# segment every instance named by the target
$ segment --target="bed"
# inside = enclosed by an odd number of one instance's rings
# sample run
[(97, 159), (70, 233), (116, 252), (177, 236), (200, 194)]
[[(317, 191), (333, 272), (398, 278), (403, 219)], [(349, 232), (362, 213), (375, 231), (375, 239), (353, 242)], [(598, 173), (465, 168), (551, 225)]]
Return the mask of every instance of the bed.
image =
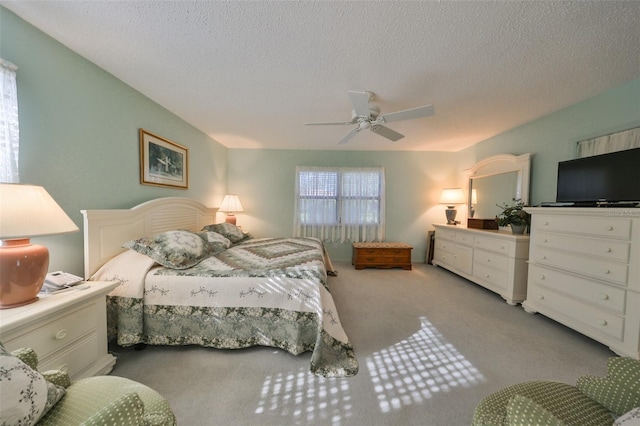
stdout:
[(295, 355), (311, 351), (310, 371), (319, 377), (347, 377), (357, 374), (358, 363), (352, 346), (340, 322), (333, 299), (327, 286), (327, 276), (333, 269), (321, 241), (311, 238), (253, 238), (231, 224), (215, 224), (215, 210), (187, 198), (169, 197), (149, 201), (129, 209), (97, 210), (83, 210), (84, 222), (85, 276), (92, 280), (118, 280), (122, 282), (107, 298), (108, 333), (119, 345), (128, 346), (139, 344), (160, 345), (195, 345), (224, 349), (235, 349), (257, 346), (276, 347)]

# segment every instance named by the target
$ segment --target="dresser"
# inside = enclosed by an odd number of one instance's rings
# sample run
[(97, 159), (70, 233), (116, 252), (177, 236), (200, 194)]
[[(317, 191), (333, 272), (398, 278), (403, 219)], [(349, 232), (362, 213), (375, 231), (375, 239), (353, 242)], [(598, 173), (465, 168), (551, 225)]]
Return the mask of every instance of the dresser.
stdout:
[(445, 268), (498, 294), (510, 304), (514, 305), (525, 300), (527, 292), (527, 262), (529, 251), (529, 235), (514, 235), (510, 231), (474, 229), (457, 226), (435, 224), (435, 239), (433, 264)]
[(106, 295), (119, 285), (117, 281), (111, 282), (89, 282), (77, 288), (47, 295), (40, 295), (38, 301), (27, 305), (10, 309), (0, 310), (0, 340), (9, 351), (24, 347), (33, 348), (38, 356), (38, 370), (43, 371), (59, 369), (67, 372), (72, 380), (110, 372), (116, 359), (108, 353), (107, 343), (106, 309)]
[(532, 313), (538, 312), (580, 332), (610, 347), (615, 353), (640, 359), (640, 209), (606, 208), (526, 208), (532, 215), (531, 247), (527, 298), (523, 305), (526, 311)]

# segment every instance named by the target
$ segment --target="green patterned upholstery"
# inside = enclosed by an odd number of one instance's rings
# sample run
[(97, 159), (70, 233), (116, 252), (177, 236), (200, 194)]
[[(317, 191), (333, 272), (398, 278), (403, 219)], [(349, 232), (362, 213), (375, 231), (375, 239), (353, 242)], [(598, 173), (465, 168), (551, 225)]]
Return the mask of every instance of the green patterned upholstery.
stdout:
[(525, 425), (548, 426), (564, 426), (567, 424), (560, 420), (552, 413), (531, 399), (521, 395), (516, 395), (510, 399), (507, 408), (507, 423), (514, 426)]
[[(569, 425), (592, 426), (609, 425), (613, 424), (613, 418), (607, 409), (580, 392), (576, 387), (563, 383), (547, 381), (533, 381), (513, 385), (492, 394), (482, 400), (475, 411), (472, 424), (478, 426), (510, 425), (507, 408), (511, 399), (517, 394), (528, 398), (545, 409), (559, 420)], [(537, 424), (533, 422), (529, 424)]]
[[(88, 425), (129, 424), (160, 425), (172, 426), (176, 424), (176, 420), (166, 400), (157, 392), (146, 386), (125, 378), (114, 376), (98, 376), (82, 379), (75, 382), (68, 388), (65, 396), (47, 414), (38, 424), (45, 426), (49, 425), (84, 424)], [(125, 404), (127, 408), (126, 421), (120, 422), (120, 417), (110, 417), (109, 412), (102, 409), (111, 404), (120, 408)], [(136, 393), (143, 404), (143, 414), (135, 407), (135, 400), (131, 398), (118, 399), (130, 393)], [(96, 413), (100, 413), (95, 417)]]
[(609, 426), (613, 424), (615, 418), (640, 405), (640, 361), (630, 358), (617, 357), (608, 359), (608, 377), (602, 378), (587, 376), (579, 378), (576, 386), (550, 381), (533, 381), (513, 385), (485, 397), (475, 409), (472, 426), (518, 425), (583, 426), (598, 425)]
[(585, 376), (578, 379), (577, 386), (579, 390), (604, 406), (612, 412), (619, 416), (627, 412), (636, 407), (640, 407), (640, 361), (629, 358), (610, 358), (608, 362), (608, 375), (604, 378), (599, 378), (591, 376)]
[(32, 370), (37, 370), (38, 363), (38, 359), (37, 354), (32, 348), (21, 348), (10, 352), (11, 354), (16, 357), (29, 366)]

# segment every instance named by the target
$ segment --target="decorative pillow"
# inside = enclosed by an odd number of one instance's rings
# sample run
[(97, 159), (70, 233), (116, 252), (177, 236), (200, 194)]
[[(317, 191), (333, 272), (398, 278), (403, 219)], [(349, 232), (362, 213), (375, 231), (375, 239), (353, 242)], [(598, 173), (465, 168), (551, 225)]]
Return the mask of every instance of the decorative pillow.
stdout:
[(525, 425), (552, 426), (565, 426), (566, 424), (545, 408), (529, 398), (521, 395), (516, 395), (511, 398), (507, 407), (506, 425), (520, 426)]
[(130, 392), (121, 396), (106, 406), (90, 417), (87, 421), (83, 422), (83, 425), (90, 426), (94, 425), (107, 426), (141, 426), (146, 424), (144, 418), (144, 404), (136, 392)]
[(246, 239), (250, 238), (250, 236), (242, 231), (241, 229), (234, 225), (229, 223), (224, 223), (214, 224), (205, 226), (201, 231), (212, 231), (220, 234), (227, 238), (234, 244), (236, 244)]
[(618, 416), (640, 406), (640, 361), (630, 358), (618, 357), (608, 359), (608, 372), (607, 377), (601, 378), (590, 376), (580, 377), (577, 382), (577, 386), (580, 391), (592, 399), (596, 401)]
[(146, 237), (139, 238), (125, 243), (123, 247), (131, 249), (141, 254), (147, 255), (161, 265), (173, 269), (186, 269), (194, 266), (210, 255), (210, 248), (200, 236), (194, 233), (184, 230), (174, 230), (165, 232), (150, 238)]
[(31, 368), (17, 357), (9, 353), (0, 343), (0, 389), (0, 420), (5, 424), (33, 425), (57, 403), (65, 393), (65, 389), (48, 382), (43, 375)]
[(211, 255), (219, 253), (227, 249), (232, 245), (231, 241), (222, 235), (216, 232), (210, 231), (202, 231), (197, 233), (209, 246), (210, 251)]
[(612, 426), (640, 426), (640, 407), (636, 407), (615, 420), (614, 425)]

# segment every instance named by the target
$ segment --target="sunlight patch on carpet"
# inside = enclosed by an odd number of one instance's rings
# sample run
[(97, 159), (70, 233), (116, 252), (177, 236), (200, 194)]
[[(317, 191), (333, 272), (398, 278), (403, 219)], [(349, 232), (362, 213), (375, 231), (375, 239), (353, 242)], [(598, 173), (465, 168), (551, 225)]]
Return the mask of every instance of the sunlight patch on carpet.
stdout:
[(421, 328), (407, 339), (373, 354), (366, 359), (366, 363), (382, 413), (399, 410), (408, 405), (421, 403), (441, 392), (448, 392), (457, 387), (469, 387), (486, 381), (483, 375), (451, 344), (446, 341), (442, 335), (425, 317), (420, 317)]
[(287, 425), (293, 423), (298, 424), (321, 421), (334, 426), (338, 426), (352, 416), (352, 399), (349, 392), (348, 379), (318, 377), (310, 373), (307, 369), (302, 368), (297, 372), (283, 373), (267, 376), (263, 384), (256, 414), (277, 415), (286, 418)]

